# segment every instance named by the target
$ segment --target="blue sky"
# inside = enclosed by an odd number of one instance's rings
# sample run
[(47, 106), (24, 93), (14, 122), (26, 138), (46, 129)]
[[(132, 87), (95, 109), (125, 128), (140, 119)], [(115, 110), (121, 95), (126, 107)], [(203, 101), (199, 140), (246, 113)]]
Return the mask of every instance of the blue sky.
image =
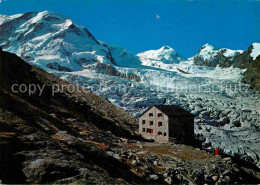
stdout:
[(253, 1), (237, 0), (190, 0), (188, 1), (176, 0), (81, 0), (3, 0), (0, 5), (0, 14), (5, 14), (9, 15), (31, 11), (40, 11), (47, 10), (60, 13), (66, 15), (79, 24), (84, 25), (97, 39), (119, 45), (127, 49), (135, 54), (146, 50), (159, 48), (164, 45), (169, 45), (184, 57), (190, 57), (196, 54), (204, 43), (209, 43), (219, 48), (243, 49), (247, 49), (250, 44), (254, 42), (260, 42), (260, 1), (252, 0)]

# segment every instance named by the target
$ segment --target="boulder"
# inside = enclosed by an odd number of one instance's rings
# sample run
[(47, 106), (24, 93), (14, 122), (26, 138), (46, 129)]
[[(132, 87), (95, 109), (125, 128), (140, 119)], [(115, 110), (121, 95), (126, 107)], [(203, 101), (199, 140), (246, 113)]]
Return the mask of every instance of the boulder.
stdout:
[(218, 176), (213, 176), (212, 178), (215, 183), (218, 179)]

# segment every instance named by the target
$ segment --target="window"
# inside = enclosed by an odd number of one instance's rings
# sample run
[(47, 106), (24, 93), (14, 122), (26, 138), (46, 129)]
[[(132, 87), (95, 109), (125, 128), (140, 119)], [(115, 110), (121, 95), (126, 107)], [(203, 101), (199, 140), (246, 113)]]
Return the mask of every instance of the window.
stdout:
[(145, 132), (145, 128), (144, 129), (143, 127), (142, 132)]
[(142, 124), (144, 125), (145, 124), (145, 120), (142, 120)]
[(149, 113), (149, 117), (152, 117), (153, 115), (153, 113)]
[(147, 133), (153, 134), (154, 133), (153, 129), (148, 129), (147, 127), (146, 132)]
[(162, 113), (158, 113), (157, 116), (158, 117), (162, 117)]
[(167, 135), (164, 131), (164, 136), (166, 136)]
[(150, 121), (150, 125), (153, 125), (153, 121)]
[(162, 135), (162, 132), (158, 132), (158, 135)]
[(162, 126), (162, 122), (158, 122), (158, 127), (161, 127)]

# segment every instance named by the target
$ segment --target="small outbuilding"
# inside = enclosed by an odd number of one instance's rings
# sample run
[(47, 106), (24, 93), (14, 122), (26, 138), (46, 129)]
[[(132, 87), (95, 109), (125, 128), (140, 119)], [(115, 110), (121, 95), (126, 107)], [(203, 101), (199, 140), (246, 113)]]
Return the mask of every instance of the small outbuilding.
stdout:
[(174, 105), (153, 105), (143, 112), (139, 117), (139, 132), (143, 138), (156, 140), (154, 141), (159, 142), (167, 142), (172, 141), (191, 144), (194, 140), (194, 115), (190, 113), (184, 109), (178, 106)]

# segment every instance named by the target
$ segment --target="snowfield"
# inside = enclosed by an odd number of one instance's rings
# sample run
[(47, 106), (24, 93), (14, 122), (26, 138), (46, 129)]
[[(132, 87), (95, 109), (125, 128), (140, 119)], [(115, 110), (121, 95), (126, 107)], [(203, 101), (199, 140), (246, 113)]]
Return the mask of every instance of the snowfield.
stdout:
[[(0, 44), (3, 50), (15, 53), (29, 63), (40, 67), (64, 79), (74, 83), (98, 95), (106, 98), (114, 104), (137, 116), (148, 107), (154, 104), (175, 104), (181, 106), (195, 115), (195, 133), (204, 139), (204, 148), (211, 148), (220, 147), (225, 153), (245, 159), (260, 167), (260, 98), (259, 93), (250, 89), (248, 85), (241, 83), (242, 75), (245, 70), (230, 67), (224, 68), (217, 67), (213, 68), (200, 66), (194, 64), (193, 58), (185, 59), (179, 56), (176, 51), (167, 45), (157, 50), (151, 50), (135, 55), (125, 49), (115, 45), (96, 40), (86, 28), (75, 23), (68, 18), (62, 15), (45, 11), (38, 13), (29, 13), (10, 16), (0, 15)], [(140, 78), (136, 81), (121, 77), (102, 74), (92, 67), (98, 63), (111, 66), (122, 74), (134, 74)], [(213, 46), (206, 44), (199, 54), (204, 60), (216, 55), (219, 50), (214, 50)], [(254, 59), (260, 54), (259, 43), (254, 43), (251, 55)], [(224, 56), (231, 57), (244, 51), (224, 49)]]

